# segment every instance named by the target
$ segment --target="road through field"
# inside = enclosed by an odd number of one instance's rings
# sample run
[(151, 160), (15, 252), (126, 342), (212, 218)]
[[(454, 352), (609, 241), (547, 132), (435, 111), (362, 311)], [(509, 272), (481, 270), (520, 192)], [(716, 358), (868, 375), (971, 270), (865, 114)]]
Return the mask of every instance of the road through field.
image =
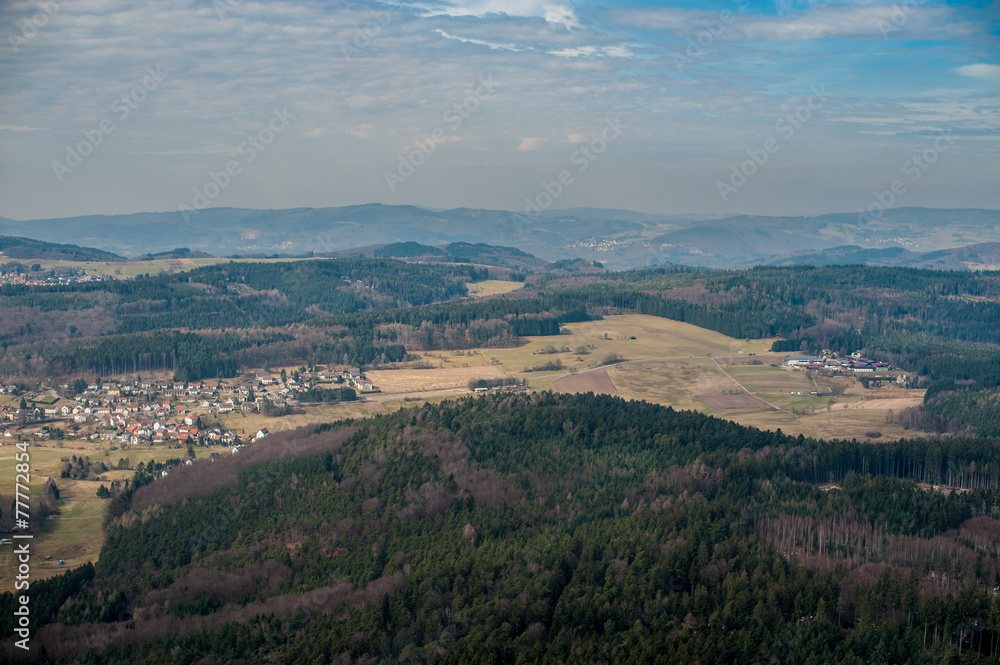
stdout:
[(787, 413), (798, 419), (798, 415), (790, 411), (781, 408), (765, 400), (752, 392), (728, 373), (717, 361), (714, 357), (711, 357), (712, 361), (719, 369), (719, 370), (743, 390), (748, 394), (752, 396), (771, 407), (773, 409)]
[(597, 371), (605, 371), (611, 367), (635, 363), (658, 361), (701, 359), (711, 360), (724, 375), (746, 393), (765, 404), (773, 410), (785, 413), (795, 418), (800, 417), (796, 414), (771, 403), (752, 392), (725, 370), (718, 362), (714, 356), (669, 356), (633, 359), (628, 359), (621, 361), (580, 370), (576, 372), (566, 372), (544, 375), (556, 382), (562, 378)]

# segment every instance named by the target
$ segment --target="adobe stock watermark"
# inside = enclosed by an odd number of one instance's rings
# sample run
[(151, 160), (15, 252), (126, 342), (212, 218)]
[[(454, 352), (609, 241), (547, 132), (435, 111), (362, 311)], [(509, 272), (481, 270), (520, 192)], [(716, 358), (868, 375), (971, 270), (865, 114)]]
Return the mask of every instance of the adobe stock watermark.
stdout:
[(14, 27), (19, 30), (19, 34), (8, 30), (8, 40), (15, 54), (19, 53), (21, 47), (27, 45), (34, 37), (38, 35), (40, 30), (47, 26), (53, 17), (59, 12), (61, 7), (58, 2), (51, 1), (47, 2), (37, 2), (39, 10), (30, 17), (22, 18), (14, 23)]
[[(901, 168), (903, 175), (908, 176), (909, 183), (915, 183), (937, 162), (941, 155), (949, 150), (954, 142), (954, 138), (948, 130), (940, 133), (930, 146), (904, 162)], [(885, 190), (874, 192), (874, 201), (866, 208), (858, 208), (859, 215), (858, 220), (859, 224), (873, 221), (877, 215), (884, 212), (893, 206), (908, 190), (907, 183), (902, 179), (894, 179)]]
[(273, 109), (273, 114), (267, 125), (254, 134), (250, 134), (236, 148), (237, 153), (243, 157), (243, 163), (235, 159), (228, 161), (220, 171), (210, 171), (208, 179), (202, 187), (194, 187), (191, 205), (182, 204), (177, 207), (185, 222), (189, 222), (193, 215), (205, 208), (231, 184), (234, 178), (242, 173), (244, 165), (252, 162), (273, 142), (277, 135), (284, 131), (296, 117), (288, 112), (287, 108)]
[(31, 570), (30, 566), (31, 552), (31, 540), (34, 535), (30, 533), (29, 512), (30, 459), (29, 442), (18, 442), (15, 447), (21, 452), (15, 452), (15, 500), (13, 504), (16, 530), (20, 532), (13, 535), (13, 540), (17, 542), (14, 548), (17, 563), (14, 590), (24, 592), (14, 598), (14, 604), (18, 607), (14, 611), (14, 631), (21, 639), (14, 643), (19, 648), (29, 651), (30, 633), (31, 598), (28, 594), (31, 583)]
[[(398, 164), (395, 171), (384, 171), (384, 177), (389, 190), (393, 192), (410, 177), (433, 155), (439, 145), (447, 140), (449, 135), (443, 128), (437, 127), (426, 138), (415, 141), (415, 148), (407, 153), (398, 155)], [(453, 133), (458, 131), (466, 120), (472, 116), (480, 107), (483, 101), (494, 94), (498, 85), (491, 74), (484, 78), (480, 76), (477, 86), (473, 92), (460, 101), (454, 103), (442, 115), (442, 120), (447, 123)]]
[[(582, 174), (617, 140), (621, 137), (628, 125), (621, 121), (621, 114), (617, 114), (614, 119), (606, 119), (599, 135), (587, 143), (573, 150), (569, 158), (569, 163), (576, 168), (576, 172)], [(522, 221), (532, 214), (536, 215), (549, 208), (575, 181), (576, 177), (570, 169), (562, 169), (552, 181), (543, 180), (540, 184), (542, 189), (535, 197), (525, 197), (524, 217), (518, 217), (515, 221), (518, 233), (523, 226)]]
[(213, 3), (213, 7), (219, 20), (224, 19), (229, 12), (236, 9), (242, 5), (243, 0), (215, 0)]
[(673, 52), (671, 56), (678, 71), (683, 72), (686, 67), (693, 67), (702, 57), (710, 46), (725, 33), (728, 28), (735, 20), (737, 14), (746, 10), (749, 5), (749, 0), (735, 0), (737, 7), (737, 12), (726, 10), (719, 11), (717, 17), (711, 20), (702, 21), (705, 29), (692, 36), (687, 37), (687, 45), (683, 52)]
[(94, 128), (81, 130), (85, 139), (74, 145), (67, 145), (64, 162), (54, 160), (51, 165), (58, 182), (62, 183), (65, 177), (72, 173), (90, 155), (117, 129), (116, 122), (122, 122), (147, 99), (150, 93), (158, 88), (166, 76), (157, 64), (156, 69), (147, 66), (145, 76), (127, 92), (114, 100), (110, 107), (111, 114), (101, 119)]
[(372, 19), (364, 24), (356, 27), (353, 39), (350, 44), (340, 46), (346, 62), (351, 62), (354, 57), (358, 56), (371, 45), (373, 41), (379, 37), (391, 21), (393, 14), (387, 10), (376, 10), (371, 13)]
[(889, 35), (900, 30), (909, 20), (910, 16), (916, 12), (928, 0), (908, 0), (905, 3), (892, 5), (892, 11), (888, 21), (878, 19), (878, 27), (883, 37), (883, 40), (888, 40)]
[(731, 165), (729, 181), (718, 180), (716, 184), (717, 190), (723, 202), (727, 202), (729, 198), (745, 185), (769, 160), (771, 156), (780, 151), (783, 142), (789, 142), (800, 128), (812, 118), (813, 114), (822, 108), (828, 99), (824, 83), (819, 86), (812, 86), (811, 93), (805, 103), (800, 105), (793, 111), (776, 119), (774, 127), (775, 136), (767, 137), (759, 147), (746, 149), (748, 159), (737, 165)]

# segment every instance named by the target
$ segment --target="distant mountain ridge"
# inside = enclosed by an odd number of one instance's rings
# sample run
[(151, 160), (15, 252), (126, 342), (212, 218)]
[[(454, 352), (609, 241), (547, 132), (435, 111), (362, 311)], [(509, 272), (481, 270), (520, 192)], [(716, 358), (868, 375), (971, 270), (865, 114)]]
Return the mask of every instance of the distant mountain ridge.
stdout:
[[(337, 253), (354, 248), (410, 242), (439, 247), (458, 242), (513, 247), (547, 261), (577, 257), (620, 269), (668, 263), (710, 267), (739, 267), (778, 262), (800, 263), (807, 254), (819, 261), (833, 260), (838, 254), (853, 263), (862, 257), (842, 248), (854, 246), (873, 253), (864, 262), (906, 261), (931, 252), (971, 247), (963, 259), (959, 254), (921, 259), (963, 269), (991, 265), (989, 244), (1000, 242), (1000, 210), (903, 208), (889, 209), (874, 219), (854, 213), (835, 213), (812, 217), (739, 215), (720, 219), (701, 215), (660, 215), (623, 210), (584, 208), (548, 211), (534, 218), (506, 211), (468, 208), (436, 210), (410, 205), (367, 204), (332, 208), (272, 210), (210, 208), (186, 218), (179, 212), (143, 213), (24, 221), (0, 220), (0, 233), (35, 237), (45, 241), (86, 245), (129, 257), (172, 250), (179, 244), (193, 251), (216, 255)], [(895, 247), (915, 255), (899, 254)]]
[(816, 252), (802, 253), (770, 261), (768, 265), (812, 265), (817, 266), (840, 265), (898, 266), (945, 270), (1000, 270), (1000, 241), (990, 243), (979, 243), (969, 246), (923, 253), (913, 252), (901, 247), (879, 248), (869, 249), (858, 246), (844, 246)]

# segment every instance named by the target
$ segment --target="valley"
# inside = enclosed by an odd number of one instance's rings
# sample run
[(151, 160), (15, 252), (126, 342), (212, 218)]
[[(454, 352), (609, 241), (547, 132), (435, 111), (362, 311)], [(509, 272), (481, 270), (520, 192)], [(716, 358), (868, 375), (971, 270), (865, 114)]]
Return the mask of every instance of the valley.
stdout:
[[(990, 449), (980, 448), (1000, 427), (992, 401), (1000, 386), (1000, 280), (994, 274), (869, 267), (765, 267), (739, 272), (665, 267), (619, 272), (585, 261), (542, 262), (508, 248), (406, 243), (368, 251), (408, 255), (370, 258), (166, 259), (101, 266), (105, 280), (0, 284), (0, 483), (13, 484), (21, 447), (30, 452), (32, 575), (38, 596), (55, 608), (36, 621), (39, 638), (65, 659), (85, 633), (105, 635), (102, 657), (118, 658), (126, 634), (231, 658), (193, 636), (256, 627), (274, 658), (300, 659), (305, 643), (256, 624), (264, 612), (276, 631), (300, 620), (328, 635), (375, 620), (366, 630), (416, 653), (439, 653), (436, 632), (396, 605), (438, 611), (436, 565), (502, 570), (502, 580), (521, 580), (524, 624), (503, 634), (552, 634), (591, 621), (577, 618), (591, 585), (575, 586), (567, 552), (594, 567), (593, 540), (640, 528), (661, 545), (615, 545), (620, 562), (595, 579), (620, 586), (635, 557), (681, 566), (663, 546), (679, 537), (701, 548), (731, 548), (753, 536), (795, 554), (826, 604), (849, 609), (830, 629), (855, 630), (861, 613), (873, 611), (849, 586), (830, 587), (830, 572), (867, 585), (870, 561), (898, 572), (912, 556), (925, 556), (917, 574), (926, 613), (944, 563), (926, 553), (964, 547), (955, 556), (969, 563), (950, 564), (949, 593), (963, 584), (988, 585), (994, 574), (984, 558), (994, 518), (974, 492), (993, 492), (1000, 481)], [(697, 608), (656, 610), (669, 631), (643, 629), (648, 641), (674, 634), (671, 648), (693, 648), (691, 625), (709, 625)], [(670, 603), (712, 590), (726, 577), (699, 554), (695, 587), (677, 580)], [(515, 598), (452, 596), (449, 605), (482, 617)], [(648, 519), (662, 510), (713, 532), (664, 530)], [(869, 503), (891, 495), (925, 507), (913, 516), (893, 504), (861, 518)], [(806, 495), (840, 520), (832, 531), (794, 497)], [(461, 637), (464, 623), (445, 642), (461, 662), (474, 662)], [(876, 519), (883, 543), (867, 538), (861, 551), (854, 535)], [(0, 545), (0, 572), (18, 565), (10, 545)], [(558, 599), (546, 572), (566, 568)], [(713, 512), (706, 518), (694, 504), (705, 499)]]

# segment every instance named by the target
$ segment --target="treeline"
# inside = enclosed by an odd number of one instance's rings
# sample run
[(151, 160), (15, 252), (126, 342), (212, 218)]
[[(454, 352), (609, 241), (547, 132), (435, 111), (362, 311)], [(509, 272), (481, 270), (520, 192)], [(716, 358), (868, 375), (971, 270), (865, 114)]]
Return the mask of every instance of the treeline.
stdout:
[(99, 302), (108, 304), (120, 323), (118, 332), (136, 332), (169, 328), (206, 328), (280, 326), (304, 321), (320, 315), (351, 313), (365, 310), (416, 306), (448, 300), (467, 295), (465, 282), (488, 278), (488, 270), (469, 265), (428, 265), (381, 259), (338, 259), (277, 262), (232, 262), (199, 268), (183, 273), (140, 277), (130, 280), (42, 287), (7, 285), (0, 287), (0, 307), (28, 306), (49, 310), (90, 309)]
[(91, 371), (103, 376), (123, 374), (137, 374), (158, 370), (173, 370), (175, 381), (186, 382), (212, 377), (234, 377), (239, 367), (235, 352), (254, 346), (261, 346), (294, 339), (291, 335), (282, 333), (256, 334), (201, 334), (189, 332), (157, 331), (157, 332), (110, 336), (63, 351), (54, 358), (53, 362), (63, 373)]
[[(27, 506), (27, 519), (32, 530), (41, 528), (47, 518), (58, 513), (58, 501), (60, 494), (58, 487), (52, 478), (48, 478), (43, 485), (40, 494), (31, 496)], [(18, 519), (24, 518), (24, 514), (18, 515), (17, 508), (16, 496), (7, 494), (0, 494), (0, 533), (8, 534), (14, 531)]]
[(307, 390), (297, 394), (297, 400), (304, 402), (330, 402), (353, 401), (357, 401), (357, 392), (352, 388), (348, 386), (344, 386), (336, 388), (327, 388), (315, 386)]

